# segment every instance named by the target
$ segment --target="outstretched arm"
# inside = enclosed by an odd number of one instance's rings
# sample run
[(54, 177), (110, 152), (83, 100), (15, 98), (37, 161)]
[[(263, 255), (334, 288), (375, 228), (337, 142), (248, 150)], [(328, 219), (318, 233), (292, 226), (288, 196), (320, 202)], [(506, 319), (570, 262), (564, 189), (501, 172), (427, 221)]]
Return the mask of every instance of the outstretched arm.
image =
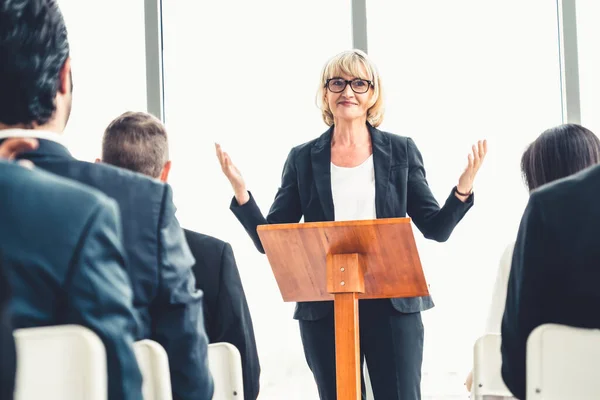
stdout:
[(264, 250), (256, 229), (260, 225), (282, 223), (295, 223), (299, 222), (302, 216), (302, 212), (298, 187), (297, 175), (294, 150), (289, 153), (283, 169), (281, 183), (267, 217), (265, 218), (256, 203), (253, 196), (248, 192), (248, 200), (244, 203), (240, 205), (237, 193), (231, 203), (230, 208), (235, 215), (242, 224), (249, 235), (252, 239), (257, 249), (264, 254)]
[[(473, 180), (483, 158), (478, 153), (469, 156), (469, 163), (459, 179), (458, 191), (464, 190), (468, 196), (462, 196), (453, 189), (443, 207), (439, 206), (428, 184), (421, 154), (413, 140), (409, 138), (407, 145), (408, 167), (407, 212), (423, 235), (427, 238), (442, 242), (447, 240), (455, 227), (473, 205), (474, 197), (471, 192)], [(475, 169), (475, 159), (477, 159), (477, 169)]]

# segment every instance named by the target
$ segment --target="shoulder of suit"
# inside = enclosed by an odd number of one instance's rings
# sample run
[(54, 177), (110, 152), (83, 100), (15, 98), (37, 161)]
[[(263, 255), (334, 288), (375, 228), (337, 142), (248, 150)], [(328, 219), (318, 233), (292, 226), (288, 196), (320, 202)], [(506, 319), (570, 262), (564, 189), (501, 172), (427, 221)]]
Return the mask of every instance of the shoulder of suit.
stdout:
[[(399, 135), (385, 131), (375, 128), (375, 129), (384, 139), (389, 140), (395, 145), (401, 145), (406, 146), (407, 141), (411, 138)], [(294, 152), (297, 154), (301, 154), (306, 152), (310, 152), (311, 148), (320, 141), (324, 135), (328, 133), (326, 131), (324, 134), (318, 137), (306, 142), (296, 146), (292, 148), (292, 152)]]
[(293, 147), (291, 151), (298, 155), (300, 155), (306, 153), (310, 153), (311, 149), (315, 144), (322, 137), (317, 137), (319, 138), (316, 138), (301, 144)]
[(38, 169), (29, 170), (18, 165), (9, 163), (1, 163), (0, 168), (0, 186), (9, 196), (12, 191), (19, 190), (22, 196), (29, 196), (44, 199), (44, 209), (48, 211), (53, 207), (70, 210), (71, 213), (101, 206), (114, 205), (114, 201), (100, 191), (87, 185)]
[(136, 188), (136, 190), (140, 190), (164, 192), (169, 185), (159, 180), (140, 173), (135, 172), (104, 163), (97, 163), (81, 162), (88, 165), (92, 172), (100, 173), (106, 177), (113, 184), (121, 184)]
[(36, 193), (43, 198), (45, 194), (51, 193), (63, 197), (75, 196), (78, 200), (82, 198), (87, 198), (99, 201), (109, 198), (100, 191), (89, 186), (67, 178), (65, 178), (38, 168), (28, 169), (16, 164), (10, 163), (2, 163), (0, 166), (2, 172), (0, 175), (7, 180), (1, 185), (9, 191), (11, 185), (17, 185)]
[(600, 164), (586, 169), (575, 174), (555, 181), (542, 186), (531, 193), (531, 198), (537, 201), (545, 202), (548, 201), (554, 202), (568, 199), (575, 200), (581, 195), (588, 194), (589, 196), (582, 197), (596, 197), (600, 192)]
[(389, 140), (394, 144), (404, 145), (405, 146), (408, 141), (408, 140), (412, 140), (412, 139), (406, 136), (404, 136), (385, 131), (384, 131), (377, 128), (375, 129), (385, 138)]
[(545, 219), (551, 218), (557, 221), (569, 220), (571, 223), (576, 219), (582, 222), (594, 220), (598, 217), (600, 218), (600, 208), (597, 207), (597, 198), (600, 193), (600, 165), (589, 168), (567, 177), (563, 178), (541, 187), (533, 191), (530, 196), (530, 203), (543, 213)]
[(228, 245), (228, 243), (215, 237), (197, 232), (184, 228), (184, 233), (188, 242), (193, 242), (193, 243), (205, 246), (208, 248), (216, 250), (221, 251), (224, 246)]

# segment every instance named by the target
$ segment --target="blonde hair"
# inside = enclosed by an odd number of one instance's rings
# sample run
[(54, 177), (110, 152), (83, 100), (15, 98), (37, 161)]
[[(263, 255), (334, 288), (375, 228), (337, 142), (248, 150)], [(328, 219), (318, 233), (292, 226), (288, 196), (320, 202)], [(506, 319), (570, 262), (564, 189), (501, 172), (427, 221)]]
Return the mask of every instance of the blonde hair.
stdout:
[[(334, 117), (326, 98), (327, 92), (326, 83), (328, 79), (344, 74), (357, 77), (371, 81), (373, 85), (373, 94), (371, 99), (371, 103), (367, 111), (367, 121), (374, 127), (379, 126), (383, 120), (384, 114), (383, 94), (380, 76), (375, 65), (362, 50), (354, 49), (353, 50), (345, 51), (334, 56), (326, 63), (322, 71), (321, 78), (321, 82), (317, 94), (317, 105), (321, 110), (323, 119), (326, 125), (331, 126), (334, 124)], [(367, 76), (364, 75), (366, 70)]]

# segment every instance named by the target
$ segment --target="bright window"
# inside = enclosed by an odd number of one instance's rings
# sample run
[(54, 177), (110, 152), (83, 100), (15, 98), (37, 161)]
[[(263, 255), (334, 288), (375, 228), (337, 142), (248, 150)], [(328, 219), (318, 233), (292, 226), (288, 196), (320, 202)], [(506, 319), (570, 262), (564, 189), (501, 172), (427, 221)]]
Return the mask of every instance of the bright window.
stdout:
[(144, 1), (105, 0), (100, 2), (84, 2), (80, 0), (58, 0), (59, 5), (63, 13), (68, 31), (71, 52), (74, 88), (73, 97), (73, 106), (65, 137), (69, 148), (75, 157), (88, 161), (92, 161), (101, 155), (101, 140), (104, 130), (111, 120), (127, 110), (140, 111), (146, 110), (146, 89), (144, 19)]
[(525, 146), (545, 129), (561, 123), (560, 90), (556, 2), (546, 0), (489, 2), (473, 0), (453, 1), (436, 0), (401, 2), (370, 0), (367, 4), (369, 52), (383, 76), (387, 98), (386, 116), (381, 128), (394, 133), (412, 137), (422, 153), (429, 182), (439, 202), (444, 202), (465, 166), (470, 145), (479, 139), (488, 138), (489, 154), (475, 184), (475, 206), (458, 226), (448, 242), (440, 244), (417, 237), (421, 257), (436, 305), (434, 309), (423, 313), (426, 336), (422, 384), (424, 399), (464, 399), (463, 381), (471, 366), (474, 340), (482, 334), (492, 284), (502, 251), (515, 237), (528, 194), (520, 176), (519, 161)]
[(220, 142), (242, 172), (263, 213), (267, 213), (278, 187), (283, 164), (291, 148), (316, 137), (326, 130), (315, 102), (321, 68), (329, 57), (351, 47), (350, 0), (280, 1), (276, 0), (204, 2), (203, 1), (163, 1), (163, 10), (166, 122), (170, 138), (173, 167), (172, 180), (179, 219), (185, 227), (215, 236), (232, 244), (252, 314), (262, 368), (261, 399), (307, 400), (317, 398), (316, 386), (304, 358), (297, 322), (292, 319), (293, 304), (283, 302), (266, 257), (258, 252), (242, 227), (228, 208), (233, 192), (221, 171), (214, 150), (214, 142)]

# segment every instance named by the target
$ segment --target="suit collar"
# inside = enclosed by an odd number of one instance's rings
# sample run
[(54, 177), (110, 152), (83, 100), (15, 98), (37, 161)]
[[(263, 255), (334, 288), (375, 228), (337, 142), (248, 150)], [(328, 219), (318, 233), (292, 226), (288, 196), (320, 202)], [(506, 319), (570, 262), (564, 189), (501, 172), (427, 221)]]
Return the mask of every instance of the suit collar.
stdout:
[(30, 129), (7, 129), (5, 130), (0, 130), (0, 143), (6, 139), (19, 137), (22, 138), (34, 138), (38, 139), (39, 145), (37, 149), (32, 151), (21, 154), (18, 158), (32, 159), (31, 160), (51, 157), (68, 158), (72, 159), (73, 157), (66, 147), (62, 135), (54, 132)]
[(74, 158), (65, 146), (56, 142), (44, 139), (39, 139), (39, 145), (37, 149), (27, 153), (25, 153), (19, 158), (23, 158), (31, 160), (35, 163), (36, 159), (58, 158), (65, 159), (74, 159)]
[(0, 130), (0, 141), (9, 138), (31, 138), (42, 139), (55, 142), (65, 146), (65, 143), (62, 135), (58, 133), (49, 131), (32, 129), (8, 129)]
[[(311, 149), (311, 160), (314, 180), (319, 198), (324, 214), (325, 220), (334, 221), (334, 208), (331, 187), (331, 141), (334, 127), (332, 126), (316, 140)], [(371, 125), (367, 123), (372, 143), (374, 168), (375, 172), (376, 194), (376, 213), (378, 218), (384, 217), (390, 211), (386, 209), (389, 184), (388, 183), (392, 162), (391, 142), (388, 136)]]

